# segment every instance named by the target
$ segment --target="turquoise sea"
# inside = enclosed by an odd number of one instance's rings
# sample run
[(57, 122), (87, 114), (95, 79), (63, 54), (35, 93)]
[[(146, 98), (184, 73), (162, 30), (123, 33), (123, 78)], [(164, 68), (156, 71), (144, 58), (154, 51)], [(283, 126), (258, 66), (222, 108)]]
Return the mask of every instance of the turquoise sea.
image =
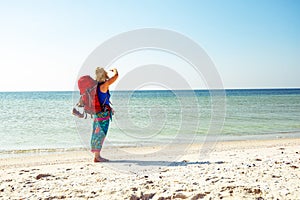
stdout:
[[(227, 139), (275, 137), (300, 137), (300, 89), (243, 89), (239, 90), (226, 90), (226, 96), (224, 96), (225, 108), (224, 119), (211, 120), (213, 113), (212, 99), (208, 90), (183, 91), (112, 91), (112, 101), (115, 112), (108, 134), (107, 145), (126, 146), (134, 146), (168, 142), (172, 140), (177, 142), (189, 137), (203, 137), (207, 136), (209, 128), (218, 123), (217, 126), (223, 125), (222, 129), (211, 129), (215, 131), (208, 133)], [(9, 154), (60, 151), (66, 151), (81, 148), (88, 148), (91, 124), (91, 119), (78, 119), (70, 113), (78, 98), (78, 92), (0, 92), (0, 156)], [(173, 140), (179, 135), (180, 140)]]

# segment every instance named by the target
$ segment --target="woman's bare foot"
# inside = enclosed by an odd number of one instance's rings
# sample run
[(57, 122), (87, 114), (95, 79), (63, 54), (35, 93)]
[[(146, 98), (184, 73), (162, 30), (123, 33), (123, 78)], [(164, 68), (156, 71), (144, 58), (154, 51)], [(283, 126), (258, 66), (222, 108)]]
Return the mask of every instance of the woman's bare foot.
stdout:
[(95, 162), (108, 162), (109, 160), (102, 157), (101, 157), (96, 158), (95, 156), (94, 161)]

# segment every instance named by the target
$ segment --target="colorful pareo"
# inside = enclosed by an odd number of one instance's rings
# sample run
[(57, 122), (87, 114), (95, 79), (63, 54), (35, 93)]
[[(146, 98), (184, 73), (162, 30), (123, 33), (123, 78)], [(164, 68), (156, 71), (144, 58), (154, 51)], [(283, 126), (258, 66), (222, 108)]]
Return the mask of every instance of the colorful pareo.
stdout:
[(91, 140), (91, 151), (94, 152), (100, 152), (105, 138), (106, 137), (109, 125), (109, 120), (110, 122), (111, 115), (109, 111), (105, 112), (100, 112), (96, 114), (94, 114), (93, 119), (93, 130)]

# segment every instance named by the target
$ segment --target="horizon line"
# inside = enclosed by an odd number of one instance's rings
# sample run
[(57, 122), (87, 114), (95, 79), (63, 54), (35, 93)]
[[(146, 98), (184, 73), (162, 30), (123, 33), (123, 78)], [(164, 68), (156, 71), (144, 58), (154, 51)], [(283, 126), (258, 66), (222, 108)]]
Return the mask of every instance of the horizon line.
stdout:
[[(203, 90), (201, 91), (218, 90), (267, 90), (286, 89), (300, 89), (300, 87), (264, 87), (260, 88), (226, 88), (202, 89), (171, 89), (173, 90), (167, 89), (152, 89), (134, 90), (109, 90), (118, 92), (127, 91), (188, 91), (192, 90), (195, 91), (199, 90), (197, 91)], [(31, 90), (33, 91), (27, 90), (23, 90), (25, 91), (0, 91), (0, 93), (21, 92), (19, 93), (24, 92), (79, 92), (79, 90)]]

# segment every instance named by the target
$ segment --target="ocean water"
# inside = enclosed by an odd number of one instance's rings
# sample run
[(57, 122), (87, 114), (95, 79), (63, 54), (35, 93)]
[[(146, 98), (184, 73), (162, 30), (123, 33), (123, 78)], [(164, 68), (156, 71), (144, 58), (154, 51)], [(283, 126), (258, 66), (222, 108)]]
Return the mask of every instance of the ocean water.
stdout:
[[(300, 137), (300, 89), (254, 89), (252, 90), (226, 90), (226, 96), (212, 97), (210, 92), (205, 90), (185, 91), (112, 91), (112, 101), (115, 112), (110, 127), (106, 145), (129, 146), (143, 145), (167, 142), (171, 140), (177, 142), (184, 141), (184, 138), (189, 138), (197, 136), (204, 137), (209, 134), (236, 139), (249, 136), (257, 138), (268, 136)], [(1, 92), (0, 97), (0, 156), (11, 153), (64, 151), (81, 148), (88, 148), (91, 129), (91, 119), (80, 119), (73, 116), (71, 111), (78, 98), (78, 92)], [(213, 115), (218, 117), (212, 120)]]

